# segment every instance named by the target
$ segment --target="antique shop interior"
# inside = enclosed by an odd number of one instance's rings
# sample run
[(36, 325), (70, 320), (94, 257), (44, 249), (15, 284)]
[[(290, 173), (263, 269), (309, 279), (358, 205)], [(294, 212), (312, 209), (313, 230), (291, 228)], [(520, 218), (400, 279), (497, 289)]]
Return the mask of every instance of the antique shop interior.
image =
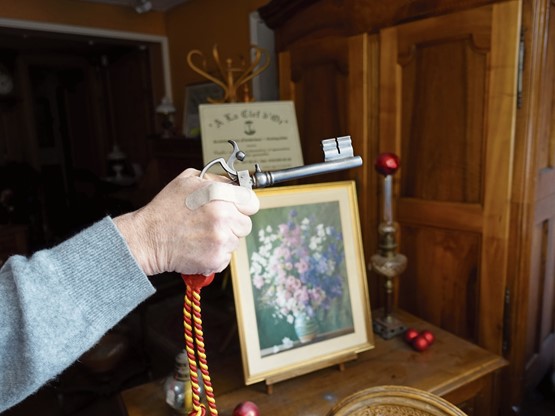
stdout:
[(0, 9), (0, 265), (14, 254), (28, 255), (57, 244), (108, 215), (114, 217), (143, 207), (172, 179), (187, 168), (218, 170), (240, 186), (254, 186), (262, 207), (253, 217), (253, 230), (235, 253), (229, 266), (191, 300), (186, 282), (176, 273), (148, 276), (156, 291), (57, 377), (4, 414), (152, 416), (207, 414), (235, 415), (508, 415), (541, 416), (555, 413), (555, 0), (3, 0)]

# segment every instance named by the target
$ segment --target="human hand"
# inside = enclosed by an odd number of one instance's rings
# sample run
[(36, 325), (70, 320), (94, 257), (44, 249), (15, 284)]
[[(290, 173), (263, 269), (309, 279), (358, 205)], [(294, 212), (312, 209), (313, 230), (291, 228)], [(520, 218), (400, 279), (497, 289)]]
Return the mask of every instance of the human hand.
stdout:
[[(114, 222), (125, 239), (133, 255), (147, 276), (165, 272), (178, 272), (184, 274), (202, 274), (207, 275), (222, 271), (230, 262), (232, 253), (238, 246), (240, 238), (249, 234), (252, 228), (252, 223), (249, 216), (255, 214), (259, 208), (259, 201), (255, 193), (251, 190), (239, 187), (223, 176), (207, 174), (202, 180), (197, 169), (187, 169), (173, 180), (148, 204), (136, 211), (115, 218)], [(239, 202), (215, 200), (191, 209), (184, 203), (190, 194), (217, 182), (222, 183), (223, 187), (229, 187), (230, 192), (240, 195)]]

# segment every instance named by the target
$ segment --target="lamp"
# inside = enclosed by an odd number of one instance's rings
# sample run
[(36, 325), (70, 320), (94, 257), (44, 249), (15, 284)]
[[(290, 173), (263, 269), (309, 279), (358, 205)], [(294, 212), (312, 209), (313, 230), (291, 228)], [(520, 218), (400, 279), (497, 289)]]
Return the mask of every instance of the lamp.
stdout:
[(393, 305), (393, 279), (405, 270), (407, 262), (407, 257), (397, 252), (396, 235), (396, 226), (393, 219), (392, 206), (392, 176), (399, 168), (399, 157), (392, 153), (381, 153), (375, 161), (375, 170), (384, 177), (383, 184), (383, 221), (378, 225), (379, 241), (379, 252), (371, 257), (370, 268), (379, 274), (385, 277), (385, 307), (374, 314), (373, 326), (376, 333), (386, 340), (404, 332), (407, 328), (401, 321), (394, 316)]
[(161, 137), (168, 138), (174, 136), (173, 125), (173, 115), (176, 111), (176, 110), (170, 99), (168, 97), (164, 97), (156, 108), (156, 113), (162, 115), (162, 121), (161, 125), (162, 129)]

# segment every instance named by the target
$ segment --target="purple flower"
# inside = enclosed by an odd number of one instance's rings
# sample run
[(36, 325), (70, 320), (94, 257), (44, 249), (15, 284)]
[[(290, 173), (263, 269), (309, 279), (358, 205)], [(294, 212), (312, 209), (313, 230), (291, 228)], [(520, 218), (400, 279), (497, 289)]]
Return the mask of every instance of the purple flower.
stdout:
[(316, 222), (313, 217), (299, 218), (297, 210), (291, 210), (287, 221), (274, 228), (268, 227), (258, 233), (259, 249), (251, 255), (252, 285), (258, 292), (257, 297), (264, 305), (274, 308), (274, 315), (292, 322), (295, 315), (301, 312), (312, 316), (317, 309), (328, 310), (334, 299), (342, 296), (344, 280), (342, 274), (344, 258), (342, 234), (335, 227)]

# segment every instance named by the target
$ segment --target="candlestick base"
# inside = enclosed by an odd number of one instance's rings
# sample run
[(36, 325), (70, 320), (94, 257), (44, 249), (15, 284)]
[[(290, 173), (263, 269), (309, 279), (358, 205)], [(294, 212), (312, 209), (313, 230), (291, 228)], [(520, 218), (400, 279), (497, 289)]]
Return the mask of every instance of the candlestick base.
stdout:
[(383, 307), (372, 312), (373, 318), (373, 328), (375, 333), (384, 339), (388, 340), (393, 338), (396, 336), (405, 332), (407, 328), (402, 321), (395, 317), (392, 313), (387, 315), (384, 312)]

